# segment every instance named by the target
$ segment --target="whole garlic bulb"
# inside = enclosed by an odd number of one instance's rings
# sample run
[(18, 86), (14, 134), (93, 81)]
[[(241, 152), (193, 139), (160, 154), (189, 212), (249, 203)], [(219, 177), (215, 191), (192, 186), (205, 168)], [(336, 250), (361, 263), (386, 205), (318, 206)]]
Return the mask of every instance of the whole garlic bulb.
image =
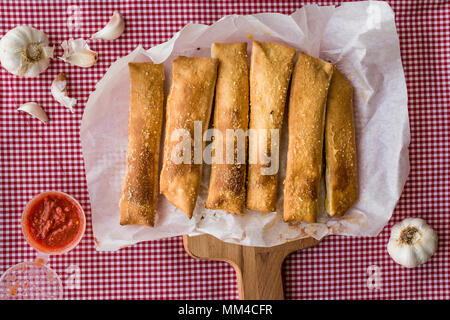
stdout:
[(54, 47), (50, 47), (47, 35), (43, 32), (32, 27), (26, 26), (18, 26), (5, 34), (0, 41), (0, 60), (3, 67), (13, 74), (22, 77), (34, 77), (45, 71), (48, 67), (50, 62), (50, 58), (53, 58)]
[(394, 261), (408, 268), (412, 268), (424, 263), (436, 252), (438, 244), (438, 238), (437, 234), (423, 219), (417, 218), (407, 218), (393, 226), (387, 248), (389, 254)]

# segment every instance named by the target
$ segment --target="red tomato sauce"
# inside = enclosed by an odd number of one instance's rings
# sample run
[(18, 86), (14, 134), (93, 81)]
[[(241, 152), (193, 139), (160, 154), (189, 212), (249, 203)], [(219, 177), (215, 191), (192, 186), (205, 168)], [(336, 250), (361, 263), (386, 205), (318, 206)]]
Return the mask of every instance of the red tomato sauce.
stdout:
[(72, 245), (80, 239), (84, 231), (85, 222), (84, 215), (80, 206), (77, 202), (65, 194), (56, 192), (48, 192), (40, 195), (31, 201), (24, 212), (23, 221), (24, 232), (29, 241), (36, 249), (46, 252), (60, 252)]

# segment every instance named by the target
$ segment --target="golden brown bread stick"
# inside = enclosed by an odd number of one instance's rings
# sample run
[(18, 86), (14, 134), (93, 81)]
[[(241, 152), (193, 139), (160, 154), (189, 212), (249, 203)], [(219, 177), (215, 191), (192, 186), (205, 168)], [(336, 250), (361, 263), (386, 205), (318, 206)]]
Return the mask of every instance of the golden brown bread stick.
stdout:
[[(245, 200), (245, 187), (246, 169), (245, 158), (243, 163), (239, 162), (237, 151), (237, 139), (233, 134), (228, 144), (234, 146), (232, 154), (234, 158), (233, 163), (229, 163), (226, 156), (227, 148), (227, 129), (247, 131), (248, 127), (249, 99), (249, 75), (247, 57), (247, 43), (213, 43), (212, 48), (212, 56), (219, 60), (218, 76), (216, 85), (214, 115), (214, 129), (221, 133), (222, 140), (217, 139), (213, 140), (214, 150), (221, 148), (222, 152), (222, 162), (218, 163), (213, 160), (211, 167), (211, 173), (206, 208), (224, 210), (233, 213), (242, 213)], [(243, 156), (245, 157), (245, 136), (244, 141)]]
[(128, 133), (128, 144), (126, 172), (120, 202), (120, 225), (127, 225), (132, 224), (154, 226), (158, 193), (158, 171), (161, 133), (163, 117), (164, 89), (164, 72), (162, 64), (154, 64), (149, 61), (144, 63), (129, 63), (130, 81), (130, 99)]
[(353, 87), (341, 72), (334, 68), (334, 70), (328, 94), (325, 131), (326, 185), (327, 194), (326, 199), (326, 210), (332, 216), (338, 217), (343, 215), (353, 204), (357, 200), (358, 192), (356, 153), (354, 121), (353, 116)]
[[(200, 186), (202, 173), (202, 161), (195, 163), (194, 139), (200, 139), (201, 143), (200, 149), (202, 153), (204, 148), (203, 134), (208, 128), (211, 112), (217, 73), (218, 60), (214, 58), (190, 57), (180, 56), (172, 62), (172, 84), (167, 102), (166, 124), (164, 148), (164, 157), (160, 183), (160, 192), (175, 206), (191, 218), (194, 210)], [(190, 161), (179, 163), (175, 162), (173, 157), (180, 143), (178, 138), (173, 142), (173, 135), (180, 131), (176, 129), (181, 129), (188, 133), (192, 139), (190, 146)], [(202, 127), (201, 137), (194, 137), (194, 130), (196, 120)]]
[(270, 129), (278, 130), (279, 134), (275, 138), (274, 145), (279, 146), (279, 139), (281, 131), (288, 88), (294, 59), (296, 54), (296, 50), (285, 45), (271, 42), (261, 42), (253, 41), (250, 71), (250, 122), (249, 126), (251, 130), (261, 130), (267, 133), (267, 138), (264, 144), (264, 139), (249, 139), (249, 157), (254, 152), (258, 154), (256, 163), (251, 163), (249, 158), (247, 194), (246, 205), (248, 209), (266, 212), (272, 212), (276, 210), (278, 175), (278, 170), (273, 174), (263, 174), (261, 169), (268, 168), (271, 164), (265, 164), (259, 155), (261, 151), (266, 152), (270, 155), (272, 141)]
[(332, 64), (326, 62), (303, 53), (300, 53), (293, 75), (290, 94), (288, 119), (289, 129), (289, 142), (287, 158), (287, 168), (284, 186), (284, 212), (283, 217), (285, 221), (298, 221), (315, 222), (318, 212), (318, 197), (322, 168), (322, 154), (326, 104), (329, 85), (333, 70)]

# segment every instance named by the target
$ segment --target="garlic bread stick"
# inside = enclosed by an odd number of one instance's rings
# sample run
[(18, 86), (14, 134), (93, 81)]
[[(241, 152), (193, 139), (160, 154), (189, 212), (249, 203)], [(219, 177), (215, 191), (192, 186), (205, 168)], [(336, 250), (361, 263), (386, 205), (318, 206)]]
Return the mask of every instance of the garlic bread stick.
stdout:
[[(220, 148), (222, 157), (217, 161), (213, 157), (208, 195), (206, 204), (206, 208), (223, 210), (233, 213), (242, 213), (245, 202), (245, 184), (246, 172), (245, 155), (246, 151), (245, 144), (245, 133), (248, 128), (249, 98), (249, 75), (247, 57), (247, 43), (214, 43), (212, 47), (212, 56), (219, 60), (218, 74), (215, 94), (214, 129), (220, 132), (222, 139), (214, 139), (213, 144), (215, 152)], [(243, 159), (239, 159), (238, 150), (242, 153)], [(229, 134), (233, 130), (233, 135)], [(231, 153), (232, 159), (229, 159)]]
[[(214, 58), (190, 57), (180, 56), (172, 62), (172, 83), (167, 103), (163, 166), (160, 179), (160, 191), (166, 198), (171, 203), (191, 218), (195, 207), (200, 187), (202, 172), (202, 155), (205, 144), (203, 140), (203, 134), (208, 128), (210, 119), (217, 73), (218, 60)], [(187, 158), (181, 162), (177, 157), (180, 153)], [(184, 142), (188, 143), (187, 148), (179, 149), (180, 144), (186, 146)], [(201, 145), (194, 148), (199, 140)], [(196, 158), (200, 151), (200, 159)], [(195, 129), (200, 127), (200, 133)]]
[(132, 224), (154, 226), (158, 193), (158, 172), (161, 134), (163, 118), (164, 88), (164, 72), (162, 64), (154, 64), (150, 62), (143, 63), (129, 63), (130, 83), (130, 94), (127, 161), (126, 166), (126, 172), (122, 188), (120, 203), (120, 225), (126, 225)]
[[(277, 153), (278, 149), (272, 150), (272, 145), (279, 149), (279, 139), (282, 126), (287, 93), (291, 76), (296, 50), (288, 46), (272, 42), (261, 42), (253, 41), (250, 69), (250, 131), (253, 131), (254, 135), (250, 134), (249, 143), (249, 159), (247, 193), (247, 209), (269, 212), (275, 211), (277, 198), (278, 176), (278, 168), (272, 172), (269, 168), (275, 163), (270, 163), (261, 155), (265, 154), (269, 157), (276, 157), (278, 162), (277, 154), (271, 154), (271, 150)], [(272, 130), (279, 133), (272, 140)]]
[(284, 186), (284, 212), (283, 217), (285, 221), (298, 221), (315, 222), (318, 212), (318, 197), (322, 168), (322, 160), (323, 140), (325, 121), (325, 114), (328, 91), (333, 70), (332, 64), (326, 62), (303, 53), (301, 53), (296, 64), (292, 79), (290, 95), (288, 116), (289, 134), (289, 142), (287, 158), (287, 168)]
[(353, 114), (353, 87), (343, 74), (334, 67), (334, 70), (328, 94), (325, 132), (326, 186), (326, 210), (332, 216), (342, 216), (351, 207), (358, 197), (357, 165), (356, 158), (355, 132)]
[[(296, 50), (285, 45), (271, 42), (261, 42), (253, 41), (250, 70), (250, 121), (249, 128), (255, 135), (250, 134), (249, 143), (249, 155), (248, 178), (246, 205), (248, 209), (266, 212), (272, 212), (276, 210), (278, 178), (278, 151), (287, 93), (294, 59), (296, 54)], [(274, 132), (278, 132), (278, 136), (271, 137)], [(272, 159), (264, 159), (263, 154)], [(254, 162), (251, 160), (255, 156)]]

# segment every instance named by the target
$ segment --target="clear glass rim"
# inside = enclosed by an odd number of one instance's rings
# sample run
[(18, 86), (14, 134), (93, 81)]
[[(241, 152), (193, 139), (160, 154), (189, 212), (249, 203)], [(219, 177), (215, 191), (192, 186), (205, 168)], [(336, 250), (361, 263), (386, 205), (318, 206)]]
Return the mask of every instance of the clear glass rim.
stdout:
[(5, 271), (0, 277), (0, 284), (4, 283), (5, 281), (5, 277), (16, 268), (17, 268), (23, 265), (31, 265), (44, 268), (48, 271), (46, 272), (51, 272), (53, 277), (57, 280), (58, 284), (59, 292), (58, 297), (54, 297), (54, 299), (61, 300), (63, 299), (64, 292), (63, 288), (63, 284), (61, 279), (57, 273), (46, 264), (45, 263), (41, 263), (34, 261), (24, 261), (12, 266)]

